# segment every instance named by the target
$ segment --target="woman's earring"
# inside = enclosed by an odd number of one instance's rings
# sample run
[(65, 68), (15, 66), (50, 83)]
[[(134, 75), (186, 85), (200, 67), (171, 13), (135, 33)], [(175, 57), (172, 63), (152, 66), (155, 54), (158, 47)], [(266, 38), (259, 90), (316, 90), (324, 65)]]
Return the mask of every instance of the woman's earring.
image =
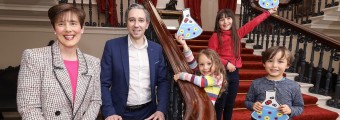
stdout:
[(56, 32), (53, 33), (56, 35)]

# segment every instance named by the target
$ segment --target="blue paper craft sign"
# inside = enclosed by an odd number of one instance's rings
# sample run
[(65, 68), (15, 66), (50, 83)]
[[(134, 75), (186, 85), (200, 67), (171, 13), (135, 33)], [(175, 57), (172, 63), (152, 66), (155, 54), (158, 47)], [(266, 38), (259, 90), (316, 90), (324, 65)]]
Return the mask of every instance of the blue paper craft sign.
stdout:
[(192, 39), (198, 37), (203, 31), (201, 27), (196, 23), (190, 15), (190, 10), (191, 9), (187, 8), (183, 10), (183, 18), (179, 28), (177, 32), (177, 36), (178, 35), (184, 36), (184, 39)]
[(269, 106), (265, 105), (265, 107), (264, 105), (262, 111), (256, 112), (255, 110), (251, 115), (252, 117), (257, 120), (288, 120), (289, 118), (289, 116), (285, 114), (280, 113), (277, 109), (278, 108), (276, 108)]
[(262, 103), (263, 106), (262, 111), (258, 111), (258, 112), (255, 111), (251, 114), (252, 118), (256, 119), (257, 120), (288, 120), (289, 118), (289, 116), (278, 111), (279, 104), (276, 100), (276, 91), (274, 90), (267, 90), (265, 99)]
[(269, 9), (273, 8), (279, 5), (279, 0), (259, 0), (258, 3), (262, 8)]

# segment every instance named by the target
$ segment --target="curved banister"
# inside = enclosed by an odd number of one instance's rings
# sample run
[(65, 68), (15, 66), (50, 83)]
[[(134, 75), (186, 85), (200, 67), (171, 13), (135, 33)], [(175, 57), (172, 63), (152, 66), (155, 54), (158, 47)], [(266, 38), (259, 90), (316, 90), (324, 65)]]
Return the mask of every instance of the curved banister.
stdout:
[[(326, 35), (322, 33), (306, 27), (282, 17), (277, 15), (271, 15), (271, 19), (273, 19), (273, 20), (291, 28), (294, 29), (294, 30), (304, 34), (309, 35), (309, 37), (313, 38), (317, 40), (321, 43), (326, 45), (327, 46), (334, 48), (339, 48), (340, 46), (340, 40), (337, 40)], [(262, 8), (257, 5), (255, 0), (250, 0), (251, 4), (250, 4), (253, 9), (254, 10), (258, 12), (262, 12), (266, 10)]]
[[(150, 16), (152, 25), (161, 45), (162, 45), (164, 52), (175, 74), (176, 73), (184, 71), (187, 72), (192, 73), (192, 71), (189, 67), (187, 63), (185, 62), (185, 58), (179, 47), (177, 45), (173, 37), (165, 25), (158, 13), (156, 9), (150, 0), (144, 0), (143, 4), (146, 9), (150, 12)], [(215, 111), (213, 106), (209, 98), (204, 90), (188, 82), (180, 81), (177, 82), (183, 96), (185, 104), (185, 110), (183, 118), (185, 120), (214, 120), (216, 119), (215, 115)]]

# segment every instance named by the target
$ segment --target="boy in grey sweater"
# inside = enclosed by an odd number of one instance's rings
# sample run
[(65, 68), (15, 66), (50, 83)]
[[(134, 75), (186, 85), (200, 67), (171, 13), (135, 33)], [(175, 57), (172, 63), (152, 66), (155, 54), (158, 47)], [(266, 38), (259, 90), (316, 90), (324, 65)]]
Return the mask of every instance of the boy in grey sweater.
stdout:
[(268, 75), (264, 77), (254, 80), (251, 85), (245, 100), (245, 105), (248, 110), (255, 111), (262, 111), (263, 106), (262, 102), (266, 99), (266, 91), (275, 91), (276, 95), (275, 97), (278, 104), (279, 104), (278, 109), (281, 113), (289, 115), (290, 119), (291, 117), (300, 115), (303, 112), (304, 104), (299, 84), (292, 80), (288, 79), (283, 76), (284, 71), (290, 66), (293, 58), (291, 53), (287, 48), (280, 46), (275, 46), (270, 48), (265, 51), (262, 57), (262, 62)]

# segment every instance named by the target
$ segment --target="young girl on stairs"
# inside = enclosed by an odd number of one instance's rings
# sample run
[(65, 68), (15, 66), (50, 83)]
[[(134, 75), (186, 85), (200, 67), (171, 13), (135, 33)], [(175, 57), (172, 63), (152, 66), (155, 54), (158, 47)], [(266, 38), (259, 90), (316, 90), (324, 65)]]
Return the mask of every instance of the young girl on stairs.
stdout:
[(208, 96), (212, 102), (213, 106), (214, 105), (219, 95), (224, 92), (227, 85), (227, 82), (224, 76), (225, 76), (225, 69), (223, 65), (222, 65), (216, 52), (210, 49), (205, 49), (201, 50), (199, 54), (197, 56), (197, 62), (195, 59), (192, 52), (186, 43), (183, 36), (179, 36), (175, 35), (176, 39), (176, 41), (182, 45), (183, 47), (183, 52), (188, 63), (190, 68), (195, 71), (196, 75), (191, 74), (186, 72), (181, 72), (174, 75), (174, 80), (176, 81), (179, 79), (188, 81), (200, 87), (204, 87), (204, 89), (208, 95)]
[(289, 68), (293, 59), (292, 55), (288, 49), (282, 46), (275, 46), (268, 49), (263, 53), (262, 60), (263, 65), (268, 75), (264, 77), (254, 80), (251, 85), (245, 100), (245, 105), (248, 110), (255, 111), (262, 111), (263, 106), (261, 102), (267, 100), (266, 92), (271, 92), (269, 91), (275, 92), (274, 97), (278, 104), (278, 109), (281, 113), (289, 115), (290, 119), (294, 116), (298, 116), (303, 112), (304, 104), (299, 84), (294, 81), (287, 78), (283, 76), (284, 71)]
[(273, 8), (269, 10), (256, 17), (243, 26), (237, 30), (236, 26), (235, 17), (233, 11), (226, 9), (219, 11), (216, 17), (214, 32), (209, 41), (208, 47), (213, 50), (217, 52), (223, 65), (226, 67), (228, 84), (228, 94), (222, 94), (221, 97), (221, 102), (217, 102), (215, 106), (216, 111), (217, 119), (220, 120), (223, 109), (225, 110), (223, 116), (224, 120), (231, 120), (232, 116), (233, 108), (239, 85), (239, 70), (242, 66), (241, 59), (241, 52), (240, 47), (241, 49), (240, 41), (244, 36), (250, 32), (263, 21), (268, 18), (271, 14), (276, 12), (278, 7)]

